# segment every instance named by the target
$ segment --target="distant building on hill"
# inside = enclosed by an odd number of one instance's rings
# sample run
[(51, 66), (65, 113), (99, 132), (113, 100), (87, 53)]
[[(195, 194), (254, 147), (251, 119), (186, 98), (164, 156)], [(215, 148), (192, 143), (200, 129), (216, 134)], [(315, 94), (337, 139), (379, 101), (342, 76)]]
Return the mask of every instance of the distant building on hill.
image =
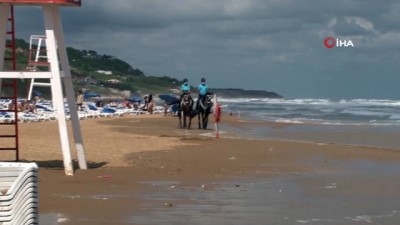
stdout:
[(180, 93), (180, 90), (175, 88), (170, 88), (172, 89), (168, 89), (173, 93)]
[(112, 71), (98, 70), (95, 72), (107, 75), (112, 75)]
[(113, 84), (118, 84), (122, 82), (116, 79), (110, 79), (106, 81)]

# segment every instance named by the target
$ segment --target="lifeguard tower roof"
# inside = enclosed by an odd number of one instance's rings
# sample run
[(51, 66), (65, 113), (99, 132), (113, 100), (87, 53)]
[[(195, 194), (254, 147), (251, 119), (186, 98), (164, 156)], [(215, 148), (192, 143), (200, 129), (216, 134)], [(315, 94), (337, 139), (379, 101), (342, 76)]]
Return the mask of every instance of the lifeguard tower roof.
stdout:
[(54, 4), (64, 6), (81, 6), (81, 0), (0, 0), (0, 4), (3, 3), (8, 3), (14, 5), (37, 5)]

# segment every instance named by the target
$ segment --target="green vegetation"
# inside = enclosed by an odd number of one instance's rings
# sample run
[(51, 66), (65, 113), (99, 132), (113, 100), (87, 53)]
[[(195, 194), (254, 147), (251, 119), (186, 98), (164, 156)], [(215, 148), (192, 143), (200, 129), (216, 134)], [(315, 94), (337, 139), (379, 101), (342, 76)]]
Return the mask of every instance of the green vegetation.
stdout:
[[(124, 61), (110, 55), (100, 54), (93, 50), (80, 50), (68, 47), (67, 52), (70, 65), (75, 90), (82, 89), (82, 88), (96, 92), (102, 95), (108, 95), (121, 96), (126, 95), (126, 91), (130, 91), (130, 95), (151, 93), (155, 94), (160, 93), (171, 93), (170, 89), (175, 89), (182, 83), (176, 79), (168, 77), (164, 77), (146, 76), (140, 69), (134, 68)], [(17, 70), (26, 70), (29, 63), (29, 43), (21, 39), (16, 39), (17, 58)], [(18, 81), (19, 96), (26, 96), (28, 91), (30, 80), (21, 80)], [(49, 88), (34, 88), (46, 95), (50, 94)], [(5, 70), (11, 70), (11, 64), (5, 63)], [(47, 67), (37, 67), (37, 70), (47, 70)], [(7, 51), (8, 57), (12, 52)], [(32, 56), (31, 60), (35, 60)]]
[[(93, 50), (80, 50), (68, 47), (67, 52), (71, 68), (72, 78), (75, 90), (82, 89), (98, 93), (103, 96), (110, 96), (127, 97), (135, 95), (167, 93), (171, 93), (173, 89), (177, 89), (183, 82), (167, 76), (161, 77), (147, 76), (140, 70), (113, 56), (104, 54), (100, 54)], [(273, 92), (237, 89), (213, 89), (212, 92), (220, 96), (239, 97), (265, 97), (278, 98), (282, 96)], [(17, 66), (18, 71), (28, 70), (29, 58), (31, 54), (31, 61), (34, 61), (35, 52), (29, 52), (29, 43), (21, 39), (16, 40)], [(30, 80), (26, 79), (18, 79), (18, 96), (23, 97), (28, 95)], [(50, 89), (46, 87), (35, 87), (36, 90), (42, 93), (47, 97), (50, 97)], [(5, 62), (5, 70), (11, 70), (11, 63)], [(1, 89), (7, 95), (12, 96), (12, 89), (7, 90)], [(45, 65), (35, 69), (44, 71), (48, 69)], [(6, 58), (12, 54), (9, 48), (6, 53)], [(40, 50), (45, 52), (45, 47)], [(36, 50), (36, 46), (32, 47)]]
[(79, 50), (69, 47), (68, 46), (67, 51), (71, 67), (79, 71), (91, 72), (101, 70), (107, 71), (111, 71), (115, 74), (127, 75), (140, 76), (144, 76), (144, 73), (138, 69), (134, 69), (127, 63), (123, 61), (112, 56), (106, 55), (99, 55), (96, 51), (90, 50)]

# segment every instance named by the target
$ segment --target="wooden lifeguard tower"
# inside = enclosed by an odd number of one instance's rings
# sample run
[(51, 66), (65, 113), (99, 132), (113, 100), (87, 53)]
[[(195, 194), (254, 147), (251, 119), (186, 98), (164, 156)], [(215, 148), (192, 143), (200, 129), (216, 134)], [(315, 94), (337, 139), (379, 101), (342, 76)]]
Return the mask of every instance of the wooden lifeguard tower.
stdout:
[[(71, 154), (68, 136), (65, 107), (63, 92), (63, 83), (65, 88), (66, 97), (72, 122), (74, 141), (77, 152), (78, 160), (80, 169), (87, 169), (83, 143), (78, 115), (76, 108), (75, 98), (71, 76), (70, 67), (65, 46), (63, 33), (59, 10), (59, 7), (66, 6), (81, 7), (81, 0), (0, 0), (1, 11), (0, 12), (0, 96), (1, 94), (2, 79), (49, 79), (50, 81), (53, 105), (57, 112), (58, 122), (64, 166), (66, 175), (73, 175), (74, 171)], [(32, 71), (4, 71), (4, 66), (5, 52), (6, 48), (12, 48), (13, 44), (6, 44), (6, 38), (10, 33), (14, 33), (13, 27), (11, 32), (7, 30), (9, 21), (13, 19), (13, 7), (22, 5), (27, 6), (38, 6), (42, 8), (44, 18), (48, 66), (49, 70), (44, 72)], [(14, 135), (4, 135), (7, 136), (14, 136), (18, 141), (18, 130)], [(46, 134), (43, 134), (43, 141), (46, 141)], [(18, 125), (16, 120), (15, 125), (17, 130)], [(16, 144), (16, 150), (18, 153), (18, 144)], [(16, 82), (14, 82), (14, 89), (16, 89)]]

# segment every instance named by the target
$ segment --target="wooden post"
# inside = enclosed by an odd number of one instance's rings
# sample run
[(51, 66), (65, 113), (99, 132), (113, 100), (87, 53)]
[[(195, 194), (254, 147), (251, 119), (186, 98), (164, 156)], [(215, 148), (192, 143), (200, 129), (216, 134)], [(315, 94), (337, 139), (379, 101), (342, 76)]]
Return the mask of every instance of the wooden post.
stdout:
[(214, 108), (213, 110), (215, 122), (215, 133), (217, 140), (219, 137), (219, 128), (218, 124), (220, 119), (221, 114), (220, 110), (220, 106), (218, 102), (217, 96), (218, 95), (214, 94), (214, 99), (213, 97), (214, 103)]

